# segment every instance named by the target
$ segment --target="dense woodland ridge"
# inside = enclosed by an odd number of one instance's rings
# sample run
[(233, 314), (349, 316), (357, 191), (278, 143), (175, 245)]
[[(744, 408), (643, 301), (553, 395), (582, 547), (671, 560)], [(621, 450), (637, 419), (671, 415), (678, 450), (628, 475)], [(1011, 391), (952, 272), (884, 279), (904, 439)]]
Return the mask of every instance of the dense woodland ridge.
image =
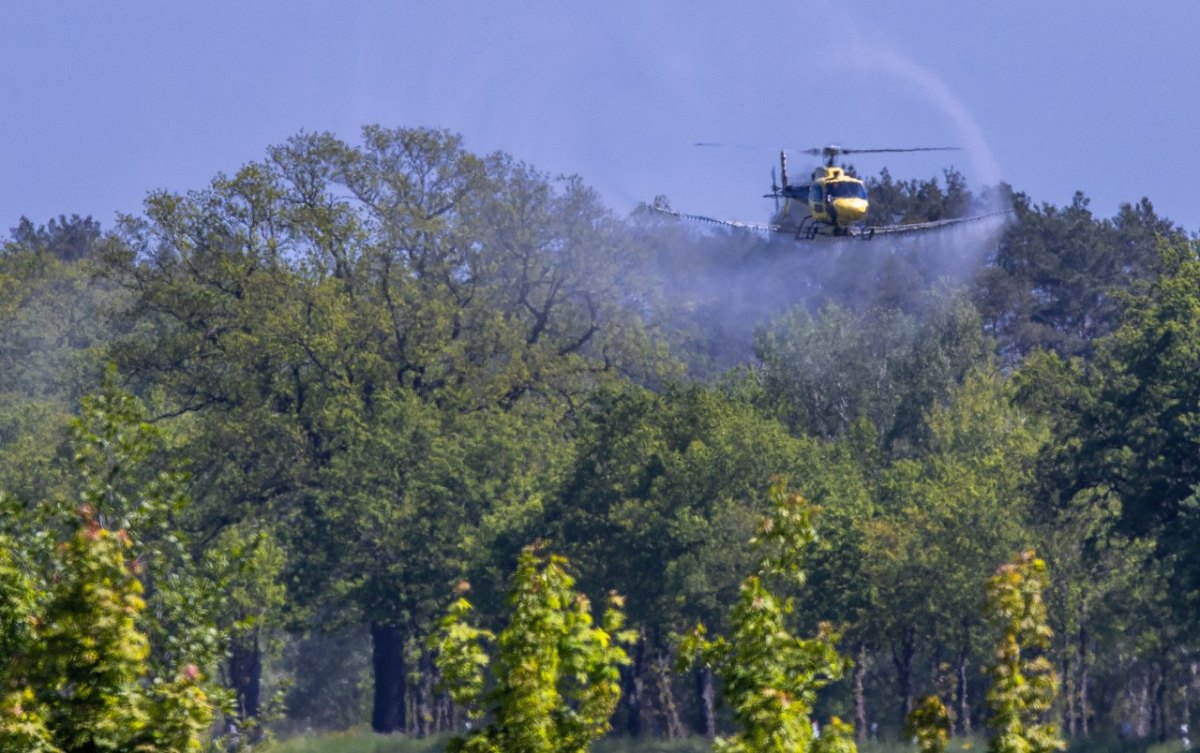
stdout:
[[(739, 232), (702, 233), (643, 211), (617, 218), (578, 177), (553, 180), (507, 155), (472, 155), (448, 132), (368, 127), (356, 146), (327, 134), (301, 134), (199, 192), (149, 194), (144, 207), (109, 230), (76, 215), (37, 225), (22, 217), (0, 254), (0, 441), (4, 569), (24, 572), (30, 594), (51, 594), (72, 566), (63, 551), (104, 559), (96, 544), (65, 545), (77, 531), (125, 532), (140, 578), (125, 615), (139, 626), (147, 648), (113, 683), (136, 695), (129, 677), (161, 677), (172, 694), (228, 690), (227, 717), (250, 740), (267, 728), (341, 728), (368, 720), (376, 730), (426, 734), (461, 728), (465, 712), (443, 691), (431, 639), (459, 581), (470, 581), (477, 623), (499, 633), (509, 577), (524, 546), (541, 538), (569, 558), (579, 589), (598, 605), (615, 588), (633, 632), (613, 726), (622, 734), (671, 737), (729, 731), (734, 720), (710, 664), (677, 672), (681, 637), (699, 622), (724, 635), (756, 556), (748, 545), (778, 477), (814, 503), (814, 536), (789, 621), (799, 635), (834, 629), (853, 665), (814, 696), (816, 717), (852, 719), (857, 734), (896, 734), (921, 697), (939, 696), (955, 733), (979, 732), (986, 719), (997, 627), (983, 614), (988, 582), (998, 566), (1033, 546), (1047, 561), (1048, 656), (1062, 681), (1052, 712), (1069, 738), (1120, 734), (1163, 739), (1194, 719), (1200, 618), (1200, 246), (1143, 200), (1098, 219), (1081, 193), (1066, 207), (1037, 205), (1004, 185), (973, 195), (956, 172), (937, 180), (897, 181), (885, 172), (867, 181), (877, 221), (930, 221), (981, 205), (1014, 207), (1008, 225), (885, 241), (806, 245)], [(149, 698), (144, 712), (201, 724), (175, 701)]]

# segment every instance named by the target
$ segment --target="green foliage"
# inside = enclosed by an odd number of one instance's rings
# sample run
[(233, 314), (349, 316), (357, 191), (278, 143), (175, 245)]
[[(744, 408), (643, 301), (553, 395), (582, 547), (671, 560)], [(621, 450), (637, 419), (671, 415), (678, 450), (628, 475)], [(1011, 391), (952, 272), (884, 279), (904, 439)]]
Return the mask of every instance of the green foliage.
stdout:
[(987, 613), (1003, 632), (989, 671), (993, 681), (987, 699), (993, 733), (989, 747), (990, 753), (1051, 753), (1066, 747), (1055, 724), (1047, 720), (1058, 691), (1058, 680), (1052, 663), (1046, 653), (1050, 646), (1052, 634), (1041, 593), (1050, 586), (1045, 563), (1031, 551), (1026, 551), (1009, 563), (1002, 565), (987, 583)]
[(251, 529), (249, 525), (229, 527), (219, 535), (205, 553), (202, 566), (206, 580), (221, 592), (222, 610), (220, 617), (222, 629), (235, 639), (262, 632), (269, 627), (285, 607), (287, 592), (280, 579), (286, 564), (286, 553), (277, 541), (267, 531)]
[(254, 667), (261, 668), (265, 660), (278, 652), (279, 627), (287, 600), (287, 590), (282, 581), (287, 555), (283, 548), (267, 530), (251, 530), (248, 524), (229, 526), (218, 535), (204, 554), (200, 567), (200, 578), (212, 591), (206, 611), (215, 622), (213, 627), (225, 646), (225, 676), (232, 691), (238, 729), (249, 739), (258, 740), (270, 719), (267, 706), (280, 706), (279, 698), (262, 699), (264, 689), (259, 677), (254, 677)]
[(808, 549), (817, 539), (817, 533), (812, 521), (812, 511), (808, 501), (798, 494), (787, 495), (782, 481), (774, 481), (769, 493), (772, 506), (768, 515), (763, 517), (757, 535), (750, 541), (759, 553), (758, 574), (764, 577), (777, 576), (791, 581), (798, 586), (805, 585), (806, 575), (803, 567)]
[(34, 694), (30, 688), (20, 688), (6, 694), (0, 701), (0, 743), (6, 750), (21, 751), (32, 753), (63, 753), (63, 749), (54, 744), (52, 734), (38, 708)]
[(508, 600), (513, 613), (507, 626), (495, 638), (494, 688), (485, 692), (483, 674), (490, 661), (481, 644), (493, 636), (466, 624), (471, 605), (462, 598), (455, 602), (432, 640), (447, 688), (455, 700), (467, 706), (472, 719), (488, 713), (489, 723), (451, 741), (448, 750), (478, 753), (580, 753), (608, 731), (610, 718), (620, 697), (618, 668), (629, 660), (620, 645), (633, 637), (623, 629), (621, 598), (612, 593), (600, 625), (594, 625), (588, 599), (574, 590), (574, 580), (565, 572), (566, 559), (553, 555), (543, 556), (534, 545), (521, 552)]
[[(89, 503), (102, 530), (127, 533), (146, 605), (133, 620), (150, 653), (112, 677), (138, 674), (147, 700), (128, 704), (164, 746), (182, 744), (199, 715), (154, 716), (160, 708), (203, 710), (214, 689), (180, 673), (189, 662), (230, 679), (243, 713), (297, 676), (296, 724), (340, 726), (362, 721), (371, 664), (365, 624), (386, 626), (404, 665), (392, 672), (392, 729), (451, 724), (457, 714), (435, 693), (423, 641), (459, 578), (475, 583), (479, 624), (497, 630), (504, 582), (522, 544), (545, 534), (570, 558), (583, 593), (617, 588), (642, 639), (619, 717), (640, 732), (706, 723), (710, 673), (667, 679), (670, 635), (700, 621), (732, 644), (734, 618), (750, 640), (812, 633), (819, 617), (833, 620), (862, 656), (863, 713), (891, 728), (913, 696), (941, 693), (966, 725), (982, 711), (982, 583), (993, 564), (1034, 540), (1057, 577), (1045, 596), (1056, 639), (1044, 652), (1062, 671), (1067, 732), (1098, 731), (1127, 714), (1169, 730), (1192, 662), (1200, 604), (1200, 414), (1200, 249), (1144, 200), (1100, 219), (1080, 194), (1067, 207), (1038, 206), (1002, 185), (994, 198), (1017, 211), (982, 265), (950, 232), (848, 250), (806, 249), (744, 233), (694, 234), (656, 216), (622, 222), (577, 178), (553, 179), (504, 154), (472, 155), (457, 135), (436, 129), (367, 127), (358, 142), (304, 132), (195, 193), (155, 192), (109, 236), (91, 218), (61, 217), (39, 227), (23, 217), (0, 251), (0, 653), (28, 668), (43, 613), (61, 593), (79, 502)], [(960, 175), (900, 182), (885, 172), (869, 181), (875, 220), (905, 222), (961, 215), (977, 203)], [(493, 636), (469, 625), (466, 601), (453, 606), (441, 654), (460, 659), (442, 670), (463, 701), (489, 692), (482, 661)], [(0, 687), (8, 748), (53, 750), (56, 723), (33, 687)], [(729, 545), (754, 535), (772, 475), (787, 476), (812, 500), (758, 531), (761, 549)], [(978, 274), (968, 297), (933, 282), (946, 272)], [(677, 384), (676, 356), (717, 385)], [(1136, 683), (1165, 691), (1131, 710)], [(767, 654), (746, 657), (746, 670), (768, 676)], [(843, 745), (832, 722), (812, 747)], [(823, 696), (834, 709), (850, 708), (845, 688)], [(188, 458), (188, 477), (169, 458)]]
[[(175, 681), (145, 683), (149, 642), (136, 623), (145, 606), (140, 581), (126, 557), (133, 544), (123, 530), (113, 532), (101, 526), (89, 506), (82, 507), (80, 529), (58, 549), (50, 590), (41, 599), (29, 588), (5, 588), (3, 610), (7, 635), (14, 636), (12, 619), (31, 624), (0, 668), (0, 683), (8, 690), (0, 717), (0, 746), (7, 750), (40, 750), (67, 753), (98, 751), (130, 751), (134, 753), (178, 753), (201, 750), (201, 739), (212, 719), (212, 706), (199, 684), (199, 671), (189, 664)], [(4, 546), (0, 559), (11, 561), (11, 546)], [(6, 586), (14, 586), (14, 580), (5, 573)]]
[[(1045, 426), (1012, 403), (1012, 383), (993, 369), (980, 369), (951, 391), (946, 402), (925, 415), (926, 438), (916, 456), (899, 460), (880, 470), (873, 488), (874, 506), (856, 510), (846, 524), (853, 532), (854, 554), (844, 554), (846, 576), (840, 588), (853, 594), (851, 636), (875, 649), (891, 649), (899, 655), (917, 656), (928, 649), (955, 658), (960, 676), (962, 665), (982, 654), (982, 613), (984, 584), (995, 563), (1030, 540), (1033, 481), (1040, 450), (1048, 438)], [(921, 678), (899, 661), (899, 672), (910, 672), (900, 680), (917, 686), (897, 695), (897, 723), (909, 712), (907, 694), (935, 692), (948, 695), (951, 687), (920, 688)]]
[[(112, 750), (139, 753), (199, 751), (214, 710), (195, 662), (213, 658), (217, 636), (204, 619), (202, 590), (188, 574), (189, 557), (170, 519), (185, 504), (181, 473), (152, 471), (150, 459), (161, 450), (161, 436), (144, 419), (140, 403), (117, 387), (111, 373), (101, 392), (82, 400), (82, 414), (73, 424), (74, 479), (80, 502), (73, 525), (64, 518), (70, 502), (52, 497), (42, 500), (30, 517), (50, 524), (42, 536), (26, 537), (18, 547), (15, 538), (0, 536), (0, 641), (4, 642), (0, 686), (4, 688), (3, 749), (55, 750), (68, 753)], [(56, 530), (67, 530), (66, 539), (55, 546)], [(163, 638), (151, 662), (154, 636)], [(151, 611), (143, 597), (149, 583)]]
[(0, 536), (0, 657), (4, 657), (5, 665), (0, 668), (0, 688), (4, 694), (0, 704), (0, 747), (9, 750), (27, 750), (33, 753), (58, 753), (44, 716), (31, 687), (21, 681), (31, 659), (27, 654), (34, 645), (38, 623), (38, 605), (42, 598), (8, 537)]
[(105, 350), (118, 328), (109, 314), (122, 306), (122, 296), (111, 284), (93, 277), (92, 257), (112, 240), (101, 236), (98, 222), (73, 216), (36, 229), (25, 217), (12, 233), (12, 240), (0, 244), (0, 397), (53, 403), (65, 411), (75, 406), (81, 395), (95, 388), (102, 374)]
[[(724, 699), (731, 705), (739, 732), (731, 739), (719, 739), (713, 749), (730, 753), (806, 753), (814, 741), (810, 714), (819, 689), (842, 676), (845, 664), (835, 647), (838, 636), (828, 624), (822, 623), (815, 638), (807, 639), (794, 636), (784, 623), (793, 608), (793, 600), (779, 598), (763, 584), (766, 577), (782, 574), (795, 581), (803, 575), (799, 565), (804, 548), (816, 538), (804, 499), (787, 493), (781, 481), (771, 486), (771, 513), (763, 523), (759, 540), (764, 550), (757, 574), (746, 577), (731, 615), (729, 636), (708, 640), (703, 626), (698, 626), (681, 641), (680, 655), (684, 669), (697, 661), (712, 668), (722, 683)], [(854, 746), (844, 729), (837, 731), (827, 744), (831, 752)]]
[(971, 208), (972, 197), (967, 188), (964, 176), (955, 170), (944, 171), (944, 187), (935, 179), (924, 179), (896, 180), (885, 167), (878, 177), (872, 176), (865, 179), (871, 198), (871, 210), (872, 224), (923, 222), (966, 215)]
[(1098, 340), (1112, 333), (1123, 323), (1121, 296), (1124, 292), (1138, 289), (1163, 271), (1157, 247), (1160, 238), (1174, 243), (1183, 240), (1183, 232), (1167, 219), (1157, 216), (1149, 200), (1144, 198), (1135, 204), (1123, 204), (1112, 220), (1094, 217), (1084, 193), (1077, 192), (1068, 206), (1035, 205), (1028, 196), (1018, 193), (1011, 197), (1016, 220), (1008, 226), (996, 249), (994, 263), (977, 275), (975, 297), (986, 327), (999, 339), (999, 352), (1008, 364), (1039, 350), (1052, 350), (1064, 356), (1088, 355)]
[(218, 609), (217, 594), (187, 544), (180, 518), (190, 504), (187, 474), (175, 468), (166, 455), (166, 438), (160, 428), (149, 423), (143, 403), (118, 385), (116, 373), (110, 368), (99, 390), (82, 398), (80, 416), (72, 422), (71, 439), (78, 497), (93, 510), (98, 523), (107, 529), (124, 531), (136, 545), (134, 553), (142, 582), (148, 586), (149, 609), (140, 618), (151, 643), (150, 661), (155, 675), (173, 676), (184, 663), (211, 666), (223, 650), (222, 639), (213, 628), (213, 612)]
[(1084, 469), (1096, 481), (1111, 481), (1125, 502), (1123, 513), (1127, 530), (1140, 534), (1177, 519), (1181, 503), (1200, 479), (1200, 464), (1186, 448), (1195, 442), (1200, 416), (1197, 412), (1197, 386), (1191, 376), (1200, 361), (1200, 247), (1185, 242), (1173, 247), (1164, 243), (1160, 253), (1167, 259), (1168, 272), (1142, 295), (1127, 298), (1121, 328), (1100, 344), (1086, 402), (1082, 412), (1088, 429), (1079, 459), (1085, 463)]
[(920, 753), (944, 753), (950, 736), (951, 728), (951, 715), (948, 709), (936, 695), (929, 695), (917, 702), (905, 721), (904, 730), (904, 737), (915, 739)]
[(1200, 482), (1200, 463), (1191, 449), (1200, 438), (1200, 393), (1193, 375), (1200, 366), (1200, 247), (1195, 242), (1162, 240), (1157, 253), (1165, 273), (1139, 294), (1124, 297), (1121, 327), (1098, 344), (1096, 358), (1081, 382), (1079, 420), (1066, 435), (1071, 451), (1065, 460), (1075, 465), (1072, 492), (1090, 488), (1115, 494), (1120, 503), (1119, 530), (1131, 537), (1154, 537), (1160, 561), (1173, 563), (1172, 591), (1188, 598), (1171, 598), (1175, 607), (1190, 623), (1200, 611), (1200, 555), (1195, 546), (1200, 523), (1194, 491)]
[[(472, 606), (468, 600), (460, 596), (450, 606), (439, 624), (439, 631), (430, 638), (430, 647), (436, 651), (443, 684), (451, 698), (456, 704), (466, 707), (470, 718), (477, 719), (483, 714), (483, 708), (476, 702), (483, 697), (486, 686), (485, 671), (491, 660), (484, 646), (485, 641), (494, 640), (495, 634), (474, 627), (467, 621), (472, 611)], [(461, 593), (465, 592), (467, 584), (463, 583), (455, 590)]]
[[(562, 541), (589, 593), (613, 586), (628, 598), (630, 620), (639, 627), (657, 625), (664, 640), (668, 631), (682, 632), (699, 620), (714, 627), (723, 625), (729, 605), (738, 597), (739, 574), (754, 566), (750, 548), (729, 548), (728, 541), (744, 541), (754, 535), (757, 518), (768, 506), (768, 480), (777, 473), (806, 478), (820, 474), (827, 464), (816, 443), (790, 437), (781, 425), (746, 404), (726, 397), (721, 391), (691, 386), (664, 390), (660, 395), (636, 387), (595, 395), (580, 427), (573, 465), (564, 486), (545, 512), (555, 541)], [(621, 557), (612, 556), (605, 542), (620, 542)]]
[(0, 533), (0, 656), (9, 657), (17, 655), (29, 645), (34, 627), (33, 616), (41, 596), (28, 570), (28, 564), (12, 544), (12, 539)]
[(145, 710), (141, 707), (138, 683), (149, 651), (148, 640), (136, 627), (137, 618), (144, 608), (141, 584), (124, 559), (131, 542), (123, 531), (114, 533), (100, 526), (90, 509), (84, 509), (82, 529), (65, 544), (60, 555), (61, 572), (38, 619), (41, 627), (37, 632), (28, 682), (32, 685), (42, 706), (47, 710), (47, 724), (66, 750), (77, 750), (93, 744), (100, 749), (115, 749), (146, 728)]
[[(151, 194), (143, 217), (124, 217), (116, 244), (104, 254), (105, 274), (132, 292), (138, 326), (112, 348), (120, 368), (152, 382), (157, 413), (181, 417), (180, 448), (196, 461), (196, 505), (190, 521), (203, 538), (245, 518), (284, 521), (293, 602), (341, 628), (349, 621), (389, 626), (396, 641), (420, 641), (430, 628), (445, 588), (462, 576), (484, 585), (500, 580), (559, 481), (573, 411), (597, 388), (671, 372), (661, 340), (638, 313), (638, 255), (619, 222), (577, 177), (554, 180), (500, 153), (481, 158), (465, 150), (461, 137), (440, 129), (369, 127), (353, 146), (327, 133), (300, 134), (200, 192)], [(397, 687), (388, 716), (395, 725), (405, 712), (403, 687)]]
[(829, 438), (845, 436), (859, 419), (868, 420), (886, 457), (909, 455), (921, 438), (923, 413), (936, 405), (975, 368), (987, 361), (987, 346), (976, 311), (963, 296), (929, 294), (929, 312), (919, 317), (896, 309), (874, 308), (857, 311), (829, 304), (814, 317), (801, 307), (777, 318), (756, 337), (755, 352), (762, 365), (759, 374), (763, 390), (759, 400), (770, 413), (779, 417), (794, 433)]
[(20, 249), (45, 253), (63, 261), (75, 261), (93, 256), (102, 238), (100, 223), (89, 216), (81, 218), (78, 214), (73, 214), (69, 218), (62, 214), (56, 219), (52, 217), (46, 225), (37, 226), (28, 218), (22, 215), (16, 228), (11, 229), (13, 249), (8, 252), (13, 254), (16, 249)]
[(832, 716), (828, 724), (821, 728), (820, 736), (814, 740), (811, 749), (815, 753), (857, 753), (858, 749), (854, 739), (854, 727), (837, 716)]
[[(85, 396), (81, 399), (80, 416), (72, 424), (71, 440), (80, 484), (80, 499), (95, 508), (100, 520), (107, 526), (130, 531), (145, 545), (172, 547), (177, 543), (168, 539), (172, 513), (178, 512), (187, 502), (184, 490), (186, 476), (178, 471), (148, 472), (151, 457), (162, 449), (163, 433), (147, 422), (145, 409), (135, 397), (118, 386), (115, 370), (110, 367), (99, 391)], [(176, 552), (164, 553), (159, 556), (170, 556)]]
[(212, 725), (214, 714), (214, 703), (201, 686), (199, 670), (193, 665), (187, 665), (174, 679), (165, 682), (157, 679), (147, 692), (147, 732), (138, 746), (134, 748), (135, 753), (188, 753), (202, 751), (203, 740)]

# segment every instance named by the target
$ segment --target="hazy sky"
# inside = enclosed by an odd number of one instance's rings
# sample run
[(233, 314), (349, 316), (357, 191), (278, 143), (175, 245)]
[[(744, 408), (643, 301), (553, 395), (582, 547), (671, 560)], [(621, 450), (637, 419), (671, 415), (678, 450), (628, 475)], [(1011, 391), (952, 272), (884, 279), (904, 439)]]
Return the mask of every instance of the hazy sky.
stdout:
[[(137, 212), (147, 191), (202, 189), (217, 172), (231, 172), (296, 132), (327, 130), (355, 142), (362, 124), (444, 127), (463, 134), (470, 150), (508, 152), (550, 174), (578, 173), (621, 215), (662, 192), (681, 210), (748, 220), (766, 220), (773, 148), (839, 144), (858, 147), (961, 146), (964, 152), (855, 159), (859, 172), (873, 174), (886, 165), (896, 178), (929, 178), (952, 166), (966, 174), (973, 188), (1003, 179), (1038, 200), (1062, 205), (1083, 189), (1099, 216), (1112, 216), (1120, 203), (1149, 197), (1159, 213), (1196, 232), (1200, 224), (1200, 1), (838, 2), (597, 1), (491, 2), (141, 1), (86, 2), (10, 0), (0, 6), (0, 234), (25, 214), (39, 223), (61, 213), (91, 214), (110, 228), (117, 212)], [(700, 140), (762, 145), (762, 149), (697, 149)]]

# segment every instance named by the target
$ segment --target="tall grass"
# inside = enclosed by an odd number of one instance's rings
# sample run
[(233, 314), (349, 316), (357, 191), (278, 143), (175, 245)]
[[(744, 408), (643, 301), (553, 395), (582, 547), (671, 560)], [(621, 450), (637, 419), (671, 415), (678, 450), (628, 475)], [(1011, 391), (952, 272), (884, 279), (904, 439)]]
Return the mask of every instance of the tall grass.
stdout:
[(1067, 753), (1185, 753), (1180, 739), (1171, 739), (1163, 743), (1151, 738), (1142, 739), (1138, 738), (1126, 739), (1095, 736), (1091, 738), (1072, 741), (1068, 748)]
[[(267, 746), (261, 749), (261, 753), (441, 753), (444, 749), (447, 737), (414, 739), (396, 735), (390, 736), (376, 735), (368, 731), (353, 731), (315, 736), (301, 736)], [(677, 741), (667, 741), (648, 739), (636, 740), (616, 737), (603, 740), (592, 746), (592, 753), (709, 753), (712, 744), (702, 738), (693, 738)]]
[(266, 746), (260, 749), (264, 753), (441, 753), (444, 749), (447, 738), (442, 736), (419, 739), (409, 738), (399, 735), (379, 735), (367, 730), (358, 730), (345, 732), (323, 734), (318, 736), (304, 735)]
[[(301, 736), (260, 748), (261, 753), (442, 753), (448, 738), (444, 736), (421, 739), (414, 739), (396, 735), (389, 736), (373, 734), (369, 731), (359, 730), (315, 736)], [(675, 741), (610, 737), (592, 745), (591, 753), (710, 753), (711, 743), (701, 737)], [(1119, 741), (1101, 738), (1075, 741), (1066, 753), (1184, 753), (1178, 740), (1158, 744), (1148, 740)], [(916, 749), (911, 743), (893, 740), (871, 741), (859, 745), (859, 753), (915, 753)], [(987, 753), (987, 743), (984, 738), (959, 737), (951, 740), (946, 753)]]
[(701, 737), (672, 741), (649, 739), (636, 739), (621, 737), (610, 737), (602, 740), (594, 744), (591, 749), (592, 753), (709, 753), (712, 744), (707, 740)]
[[(917, 747), (908, 741), (900, 741), (889, 736), (875, 741), (866, 741), (858, 745), (859, 753), (917, 753)], [(972, 736), (959, 736), (951, 739), (948, 743), (945, 753), (987, 753), (987, 743), (985, 739)]]

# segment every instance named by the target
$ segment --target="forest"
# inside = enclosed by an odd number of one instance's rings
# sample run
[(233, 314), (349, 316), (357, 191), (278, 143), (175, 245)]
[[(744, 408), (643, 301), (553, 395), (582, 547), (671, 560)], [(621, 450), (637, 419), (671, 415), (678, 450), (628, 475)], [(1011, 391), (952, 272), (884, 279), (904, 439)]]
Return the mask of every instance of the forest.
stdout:
[[(624, 641), (610, 709), (613, 735), (666, 739), (727, 735), (738, 726), (736, 659), (701, 635), (739, 635), (738, 606), (762, 562), (788, 571), (751, 544), (784, 498), (804, 501), (801, 577), (773, 580), (788, 628), (842, 658), (810, 700), (814, 720), (849, 737), (908, 738), (905, 722), (935, 697), (953, 736), (986, 730), (999, 629), (986, 608), (992, 581), (1032, 550), (1045, 566), (1045, 671), (1058, 679), (1047, 717), (1065, 739), (1176, 739), (1200, 697), (1200, 380), (1200, 242), (1140, 199), (1098, 218), (1081, 191), (1066, 207), (1037, 202), (1009, 185), (970, 187), (954, 170), (925, 180), (866, 175), (873, 223), (930, 221), (1003, 205), (1009, 220), (901, 238), (804, 243), (737, 230), (697, 228), (643, 208), (621, 218), (578, 176), (552, 177), (508, 154), (471, 154), (451, 131), (368, 126), (354, 143), (327, 133), (301, 133), (197, 191), (155, 190), (109, 228), (90, 217), (17, 218), (0, 252), (0, 632), (1, 715), (28, 750), (191, 750), (200, 729), (252, 743), (269, 735), (359, 727), (420, 737), (461, 730), (470, 716), (450, 676), (479, 659), (474, 641), (504, 632), (509, 592), (542, 552), (591, 604), (621, 607), (604, 620)], [(78, 719), (107, 719), (96, 740), (147, 729), (142, 748), (52, 746), (44, 730), (76, 729)], [(85, 640), (93, 664), (86, 675), (64, 658), (71, 641)], [(118, 690), (76, 693), (93, 681)]]

